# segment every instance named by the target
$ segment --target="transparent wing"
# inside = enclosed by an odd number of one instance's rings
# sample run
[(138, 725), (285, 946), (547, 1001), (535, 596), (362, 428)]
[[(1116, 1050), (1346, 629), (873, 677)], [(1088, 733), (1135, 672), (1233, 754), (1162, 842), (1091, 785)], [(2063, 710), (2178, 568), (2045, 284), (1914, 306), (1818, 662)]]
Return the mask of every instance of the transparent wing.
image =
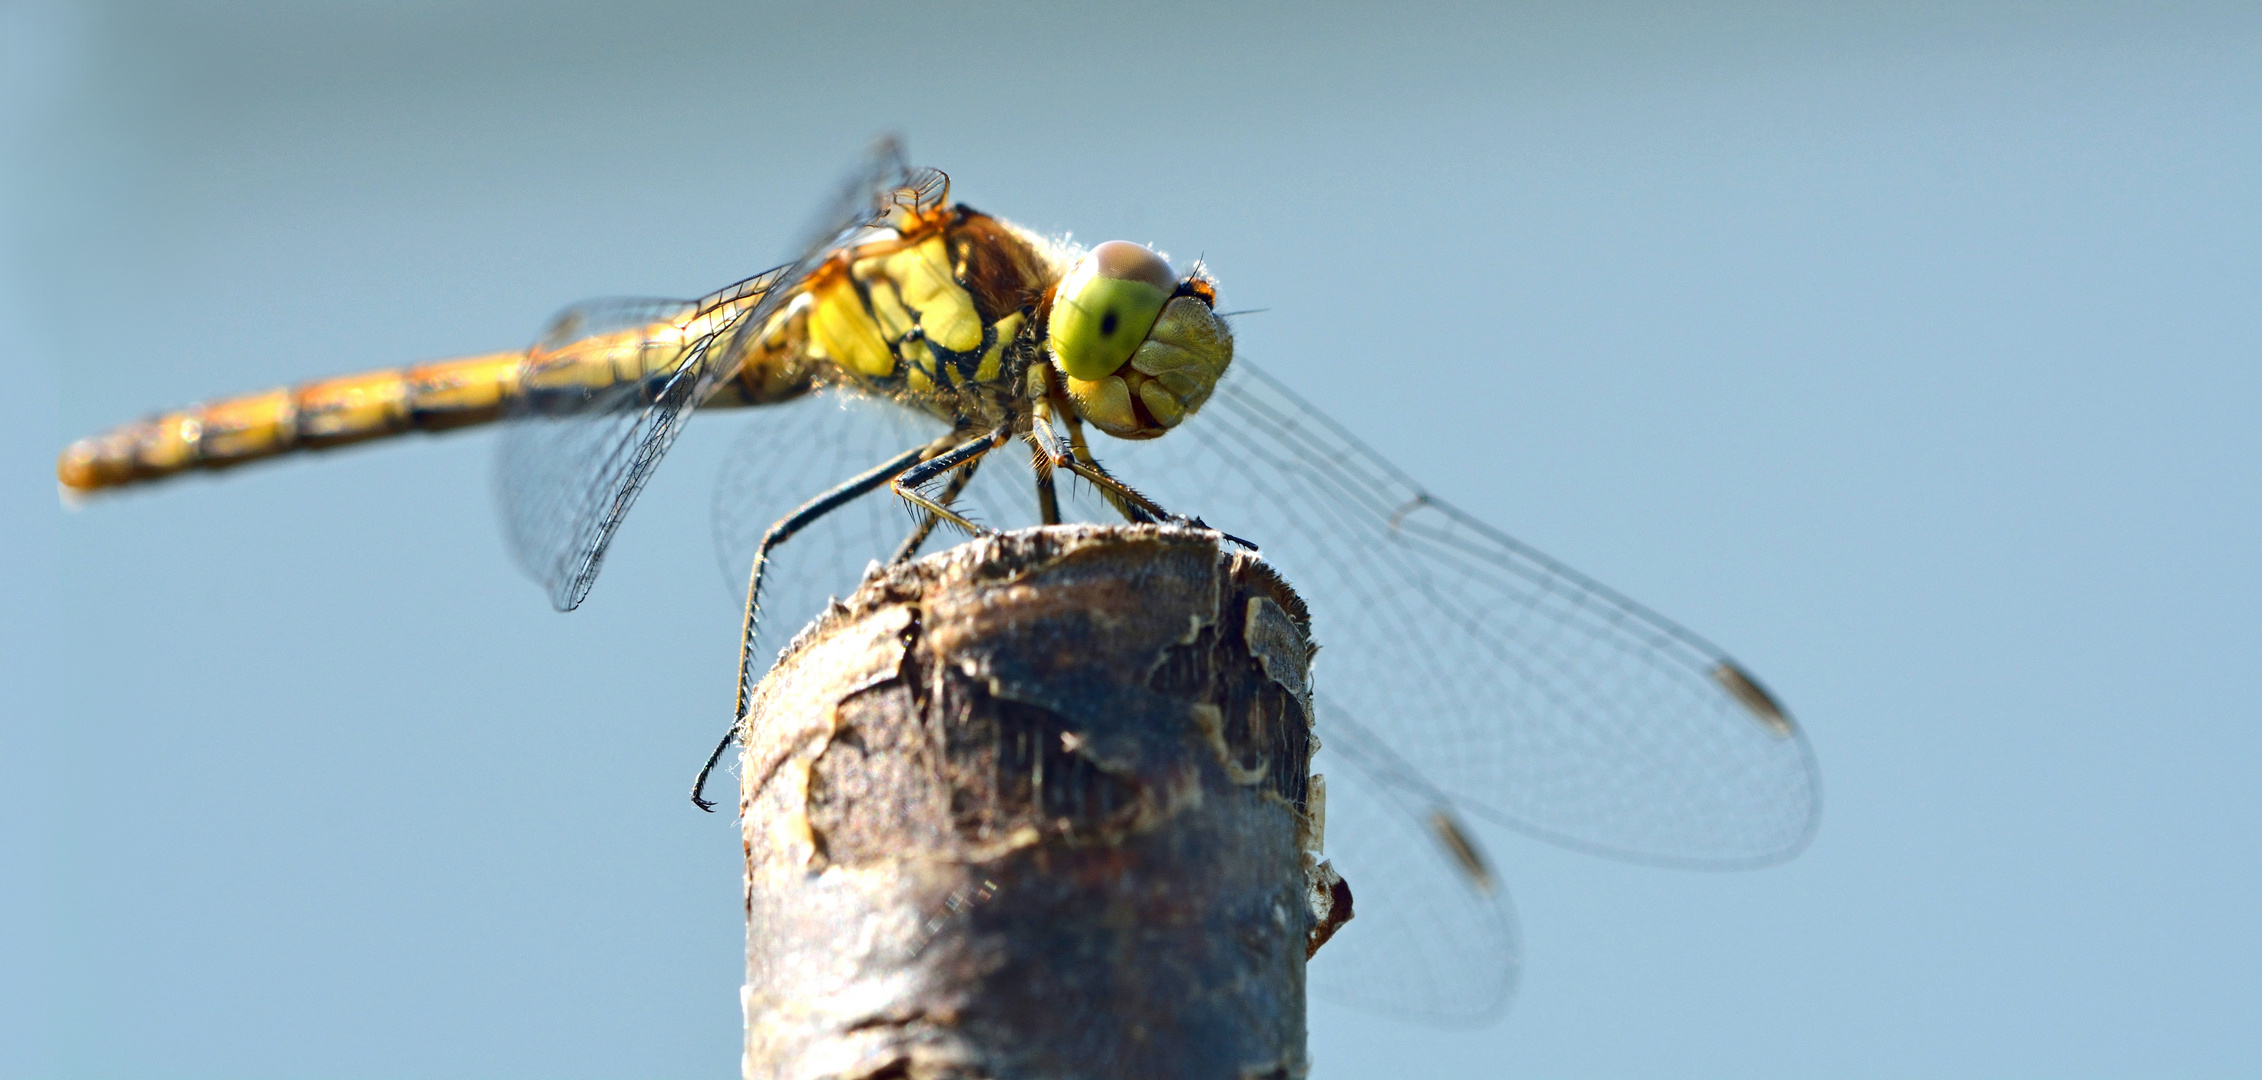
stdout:
[[(699, 305), (687, 301), (606, 299), (566, 309), (528, 355), (521, 386), (541, 386), (518, 397), (497, 447), (496, 488), (507, 540), (520, 569), (546, 589), (555, 608), (568, 611), (580, 604), (599, 570), (606, 546), (694, 403), (713, 385), (708, 360), (714, 343), (711, 333), (686, 344), (679, 335)], [(611, 382), (612, 358), (660, 368), (651, 378)], [(672, 340), (659, 327), (673, 328), (679, 336)]]
[[(946, 433), (950, 427), (934, 416), (846, 387), (834, 387), (787, 403), (758, 407), (736, 437), (717, 475), (712, 518), (717, 563), (727, 600), (736, 609), (744, 606), (754, 553), (767, 529), (805, 502), (888, 459)], [(765, 581), (756, 658), (776, 653), (833, 598), (853, 591), (871, 562), (888, 560), (920, 521), (904, 502), (883, 488), (836, 509), (775, 550)], [(1027, 455), (1017, 443), (988, 455), (955, 505), (984, 524), (1011, 529), (1036, 522), (1037, 509)], [(925, 546), (932, 551), (964, 538), (939, 530)]]
[[(1429, 495), (1337, 425), (1245, 361), (1238, 360), (1203, 411), (1165, 439), (1094, 446), (1114, 472), (1169, 507), (1256, 543), (1310, 602), (1316, 640), (1315, 685), (1396, 755), (1380, 767), (1400, 789), (1421, 791), (1539, 838), (1628, 860), (1705, 867), (1751, 866), (1787, 859), (1809, 842), (1819, 811), (1818, 775), (1808, 743), (1785, 712), (1721, 650), (1679, 626)], [(1322, 716), (1322, 743), (1337, 739)]]
[[(508, 540), (520, 568), (544, 587), (559, 611), (579, 606), (595, 580), (610, 541), (694, 406), (736, 371), (745, 347), (792, 294), (804, 275), (836, 247), (881, 223), (903, 198), (935, 197), (942, 189), (940, 173), (908, 169), (894, 140), (882, 140), (809, 229), (798, 259), (700, 301), (603, 301), (567, 308), (528, 355), (522, 384), (530, 390), (515, 401), (499, 445), (497, 488)], [(643, 374), (620, 382), (606, 372), (626, 370)]]
[(1434, 1023), (1474, 1024), (1497, 1017), (1509, 1004), (1521, 966), (1515, 919), (1503, 887), (1494, 879), (1470, 874), (1430, 823), (1452, 811), (1432, 793), (1402, 784), (1381, 741), (1342, 715), (1324, 697), (1318, 702), (1323, 724), (1331, 733), (1313, 768), (1326, 778), (1326, 855), (1351, 888), (1354, 916), (1314, 956), (1307, 971), (1310, 991), (1317, 996), (1388, 1015)]
[[(1790, 718), (1717, 647), (1438, 501), (1247, 362), (1239, 361), (1203, 412), (1167, 438), (1138, 443), (1103, 440), (1095, 447), (1116, 473), (1172, 507), (1257, 542), (1310, 602), (1315, 626), (1322, 749), (1314, 766), (1329, 778), (1327, 852), (1353, 889), (1355, 917), (1312, 961), (1313, 992), (1376, 1011), (1434, 1022), (1479, 1022), (1506, 1007), (1519, 967), (1513, 913), (1466, 832), (1450, 826), (1463, 809), (1566, 845), (1638, 861), (1721, 867), (1766, 863), (1796, 853), (1811, 835), (1820, 800), (1812, 754)], [(742, 604), (753, 548), (769, 524), (829, 486), (944, 430), (940, 422), (890, 403), (839, 390), (756, 412), (724, 467), (716, 498), (716, 549), (732, 604)], [(889, 556), (916, 522), (897, 499), (882, 491), (851, 504), (781, 549), (765, 602), (763, 649), (774, 652), (832, 596), (852, 590), (869, 561)], [(1012, 447), (992, 454), (959, 504), (985, 523), (1008, 529), (1036, 521), (1027, 458)], [(1063, 513), (1069, 520), (1119, 520), (1093, 490), (1062, 474)], [(1469, 855), (1457, 855), (1440, 821)]]

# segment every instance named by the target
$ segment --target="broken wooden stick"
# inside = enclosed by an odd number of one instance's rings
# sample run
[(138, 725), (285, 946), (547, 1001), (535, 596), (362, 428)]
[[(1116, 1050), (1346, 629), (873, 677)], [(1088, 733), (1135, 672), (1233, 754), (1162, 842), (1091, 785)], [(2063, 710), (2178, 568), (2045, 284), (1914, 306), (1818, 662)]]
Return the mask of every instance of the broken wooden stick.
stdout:
[(1308, 622), (1301, 601), (1264, 563), (1206, 531), (1156, 526), (1066, 526), (1007, 533), (877, 572), (799, 636), (755, 693), (740, 764), (748, 930), (746, 1078), (885, 1077), (1301, 1077), (1305, 1072), (1304, 960), (1350, 913), (1349, 889), (1319, 860), (1325, 790), (1311, 773)]

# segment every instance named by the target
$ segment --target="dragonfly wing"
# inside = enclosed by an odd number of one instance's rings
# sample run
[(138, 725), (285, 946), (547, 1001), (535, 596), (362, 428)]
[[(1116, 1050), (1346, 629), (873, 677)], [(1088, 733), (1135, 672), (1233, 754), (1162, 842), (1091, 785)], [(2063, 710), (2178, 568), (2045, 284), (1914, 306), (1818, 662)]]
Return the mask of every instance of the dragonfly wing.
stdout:
[(1307, 971), (1314, 995), (1376, 1012), (1433, 1023), (1479, 1023), (1498, 1016), (1510, 1001), (1521, 966), (1515, 919), (1503, 887), (1488, 873), (1472, 873), (1468, 856), (1483, 860), (1464, 832), (1465, 856), (1439, 834), (1435, 823), (1453, 812), (1431, 792), (1403, 784), (1382, 740), (1336, 711), (1324, 696), (1317, 702), (1328, 739), (1313, 767), (1326, 778), (1326, 856), (1344, 878), (1353, 896), (1353, 918), (1319, 949)]
[[(577, 608), (593, 584), (613, 535), (677, 435), (688, 412), (733, 374), (754, 336), (791, 297), (803, 277), (836, 247), (879, 225), (907, 198), (934, 197), (941, 189), (938, 173), (908, 168), (895, 141), (883, 139), (862, 162), (808, 231), (798, 259), (697, 302), (603, 301), (568, 308), (528, 355), (521, 389), (500, 442), (497, 487), (510, 546), (523, 571), (545, 587), (558, 610)], [(636, 373), (626, 379), (604, 375), (607, 366)]]
[[(595, 577), (608, 542), (702, 391), (713, 334), (686, 341), (680, 335), (698, 305), (682, 300), (602, 300), (575, 306), (560, 314), (530, 353), (521, 374), (521, 390), (498, 445), (496, 485), (506, 536), (520, 569), (544, 587), (558, 610), (579, 606)], [(612, 379), (613, 359), (659, 368), (652, 377), (622, 381)]]
[(1238, 359), (1204, 411), (1168, 438), (1106, 448), (1103, 454), (1114, 470), (1170, 507), (1254, 542), (1312, 602), (1318, 687), (1395, 752), (1392, 780), (1542, 839), (1633, 861), (1705, 867), (1755, 866), (1791, 857), (1810, 840), (1819, 811), (1819, 777), (1808, 743), (1784, 710), (1724, 652), (1672, 622), (1427, 494), (1393, 466), (1254, 366)]
[[(900, 141), (891, 136), (879, 139), (839, 183), (832, 199), (811, 221), (801, 236), (800, 259), (786, 267), (786, 282), (797, 282), (835, 249), (861, 240), (868, 230), (884, 227), (896, 209), (911, 207), (931, 207), (947, 197), (948, 179), (940, 170), (908, 165)], [(739, 323), (728, 351), (735, 356), (757, 335), (784, 298), (780, 297), (760, 318)]]

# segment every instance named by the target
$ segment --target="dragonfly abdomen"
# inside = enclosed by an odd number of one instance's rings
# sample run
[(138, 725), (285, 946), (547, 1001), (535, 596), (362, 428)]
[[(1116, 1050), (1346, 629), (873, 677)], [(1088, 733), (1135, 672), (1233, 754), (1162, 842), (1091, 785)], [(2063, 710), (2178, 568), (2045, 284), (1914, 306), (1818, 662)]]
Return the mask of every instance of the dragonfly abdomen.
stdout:
[(224, 468), (299, 450), (324, 448), (422, 430), (441, 430), (495, 421), (519, 391), (524, 353), (506, 352), (331, 378), (193, 406), (123, 425), (66, 447), (57, 464), (58, 479), (69, 490), (92, 491), (150, 481), (191, 470)]

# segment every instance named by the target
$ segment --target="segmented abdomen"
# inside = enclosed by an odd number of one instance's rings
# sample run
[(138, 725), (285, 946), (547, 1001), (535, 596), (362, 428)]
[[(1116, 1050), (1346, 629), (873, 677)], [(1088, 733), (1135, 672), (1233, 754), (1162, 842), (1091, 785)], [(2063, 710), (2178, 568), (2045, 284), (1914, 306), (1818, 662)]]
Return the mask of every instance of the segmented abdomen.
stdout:
[(69, 445), (58, 459), (58, 479), (69, 489), (90, 491), (155, 479), (192, 469), (223, 468), (296, 450), (334, 446), (418, 430), (437, 430), (493, 421), (517, 392), (524, 352), (506, 352), (325, 379), (195, 406), (126, 424)]
[[(57, 461), (58, 480), (68, 489), (87, 492), (156, 480), (189, 470), (226, 468), (295, 451), (321, 449), (420, 431), (437, 431), (494, 422), (525, 392), (526, 353), (513, 351), (329, 378), (188, 407), (123, 425), (67, 446)], [(792, 372), (776, 370), (785, 357), (762, 355), (710, 397), (705, 407), (748, 405), (789, 398), (807, 385)], [(631, 378), (650, 378), (655, 372), (624, 372), (600, 354), (598, 363), (546, 368), (543, 382), (548, 390), (573, 381), (594, 390)], [(567, 346), (572, 352), (606, 353), (611, 343), (598, 339)], [(681, 355), (662, 357), (647, 348), (639, 360), (670, 367)], [(793, 351), (785, 341), (760, 352)]]

